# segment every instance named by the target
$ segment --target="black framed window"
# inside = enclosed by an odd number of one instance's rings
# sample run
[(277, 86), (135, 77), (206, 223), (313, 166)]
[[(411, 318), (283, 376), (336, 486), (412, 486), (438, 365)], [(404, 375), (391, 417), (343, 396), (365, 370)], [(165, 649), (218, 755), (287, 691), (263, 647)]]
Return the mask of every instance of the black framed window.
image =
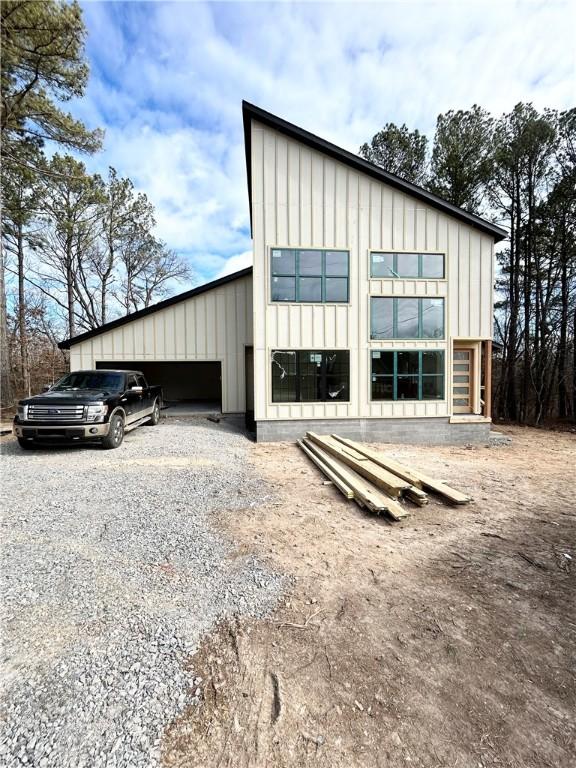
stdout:
[(444, 298), (380, 297), (370, 297), (370, 334), (372, 340), (397, 339), (444, 339)]
[(371, 252), (370, 257), (371, 261), (370, 268), (371, 277), (376, 278), (426, 278), (443, 279), (445, 275), (445, 255), (440, 253)]
[(426, 351), (406, 350), (391, 351), (385, 350), (372, 350), (371, 355), (371, 399), (396, 401), (401, 400), (444, 400), (445, 381), (444, 352), (435, 350)]
[(277, 350), (272, 352), (272, 402), (324, 402), (349, 400), (349, 350)]
[(272, 301), (287, 302), (336, 303), (346, 303), (349, 299), (349, 252), (340, 250), (294, 249), (284, 249), (272, 248), (271, 253), (271, 293)]

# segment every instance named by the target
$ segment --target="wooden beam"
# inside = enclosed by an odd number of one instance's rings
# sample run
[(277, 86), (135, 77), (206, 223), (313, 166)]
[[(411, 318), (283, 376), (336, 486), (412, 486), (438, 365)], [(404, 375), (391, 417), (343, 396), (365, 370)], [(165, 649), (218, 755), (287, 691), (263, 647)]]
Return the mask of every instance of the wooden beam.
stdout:
[(415, 469), (406, 467), (380, 453), (367, 448), (358, 443), (338, 437), (338, 441), (354, 447), (357, 451), (362, 453), (368, 457), (374, 462), (403, 478), (408, 481), (417, 488), (421, 488), (432, 491), (442, 496), (454, 504), (465, 504), (471, 501), (470, 497), (454, 489), (442, 482), (428, 476)]
[(485, 369), (484, 407), (484, 416), (491, 419), (492, 413), (492, 339), (484, 341)]
[(386, 512), (396, 521), (408, 516), (408, 512), (398, 503), (333, 456), (318, 445), (306, 438), (302, 442), (306, 448), (315, 455), (336, 475), (353, 490), (355, 499), (361, 506), (365, 506), (372, 511), (377, 513)]
[(334, 434), (331, 436), (346, 446), (354, 449), (380, 466), (395, 474), (410, 484), (418, 488), (423, 488), (419, 477), (416, 473), (393, 460), (372, 449), (366, 447), (358, 442), (347, 439)]
[(393, 497), (399, 497), (411, 484), (377, 464), (353, 448), (348, 447), (329, 436), (321, 436), (309, 431), (306, 436), (313, 442), (361, 475)]
[(311, 460), (330, 480), (334, 485), (347, 499), (354, 499), (354, 490), (332, 471), (324, 461), (317, 456), (301, 441), (296, 441), (299, 446)]

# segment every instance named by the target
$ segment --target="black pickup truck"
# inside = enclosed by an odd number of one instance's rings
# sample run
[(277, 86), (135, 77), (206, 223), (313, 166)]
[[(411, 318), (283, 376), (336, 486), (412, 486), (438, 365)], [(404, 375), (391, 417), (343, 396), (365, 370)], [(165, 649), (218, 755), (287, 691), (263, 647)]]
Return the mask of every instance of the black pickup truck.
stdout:
[(72, 371), (42, 394), (19, 401), (17, 414), (14, 420), (13, 430), (22, 448), (29, 449), (41, 443), (74, 442), (99, 442), (103, 448), (112, 449), (121, 445), (124, 433), (144, 423), (155, 425), (159, 423), (162, 404), (162, 391), (160, 386), (149, 386), (141, 371), (106, 370)]

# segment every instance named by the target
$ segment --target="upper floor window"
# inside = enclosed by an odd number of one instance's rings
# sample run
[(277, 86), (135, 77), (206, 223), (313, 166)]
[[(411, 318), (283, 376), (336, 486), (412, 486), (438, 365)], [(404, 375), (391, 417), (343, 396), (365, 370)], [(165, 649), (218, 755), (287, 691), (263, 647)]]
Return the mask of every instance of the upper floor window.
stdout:
[(445, 278), (445, 272), (444, 255), (437, 253), (377, 252), (370, 252), (371, 268), (370, 273), (372, 278)]
[(370, 311), (371, 319), (370, 338), (374, 340), (395, 339), (444, 339), (444, 298), (414, 298), (370, 297)]
[(271, 293), (272, 301), (326, 303), (331, 302), (346, 303), (349, 299), (349, 252), (337, 250), (289, 249), (272, 248), (271, 253), (271, 268), (272, 278)]

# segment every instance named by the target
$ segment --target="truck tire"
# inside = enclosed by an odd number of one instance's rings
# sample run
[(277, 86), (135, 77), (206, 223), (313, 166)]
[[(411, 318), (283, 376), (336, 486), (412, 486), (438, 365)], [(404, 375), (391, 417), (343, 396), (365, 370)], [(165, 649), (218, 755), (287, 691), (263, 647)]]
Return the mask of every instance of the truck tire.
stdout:
[(157, 425), (160, 420), (160, 403), (159, 399), (156, 399), (153, 407), (153, 411), (149, 420), (148, 425), (153, 426)]
[(25, 450), (33, 450), (35, 447), (35, 443), (24, 438), (18, 437), (17, 439), (20, 447)]
[(110, 421), (109, 434), (102, 439), (102, 447), (105, 449), (114, 449), (118, 447), (122, 444), (124, 436), (124, 420), (121, 414), (117, 413), (111, 417)]

